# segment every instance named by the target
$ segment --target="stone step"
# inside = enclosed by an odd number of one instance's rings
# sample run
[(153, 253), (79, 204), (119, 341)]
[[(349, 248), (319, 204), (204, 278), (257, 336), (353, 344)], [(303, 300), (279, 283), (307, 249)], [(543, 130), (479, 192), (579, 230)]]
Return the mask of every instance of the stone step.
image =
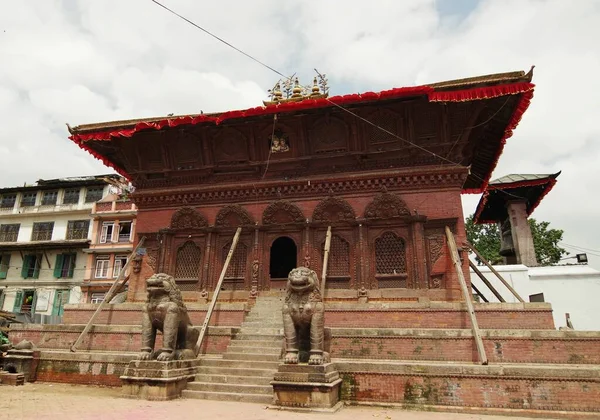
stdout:
[(278, 340), (235, 340), (235, 339), (231, 341), (229, 346), (240, 347), (254, 347), (275, 348), (280, 348), (282, 345), (282, 341)]
[(242, 322), (241, 327), (242, 328), (248, 327), (249, 328), (265, 327), (272, 328), (283, 328), (283, 322), (280, 320), (276, 321), (266, 320), (259, 320), (255, 321), (246, 321)]
[(250, 361), (262, 361), (266, 362), (271, 361), (276, 361), (276, 362), (280, 360), (280, 352), (272, 353), (271, 354), (265, 353), (257, 353), (237, 352), (233, 352), (229, 349), (223, 356), (222, 360), (227, 360)]
[(227, 353), (239, 353), (254, 354), (275, 355), (279, 355), (281, 351), (282, 345), (270, 346), (266, 347), (252, 345), (246, 346), (242, 346), (232, 342), (227, 349)]
[(242, 333), (238, 333), (233, 339), (234, 340), (247, 341), (245, 340), (258, 341), (271, 341), (280, 343), (283, 338), (283, 334), (256, 334)]
[(257, 328), (251, 327), (244, 327), (242, 333), (246, 334), (267, 335), (278, 335), (282, 333), (281, 329), (279, 328), (263, 328), (259, 327)]
[(206, 374), (198, 374), (194, 377), (196, 382), (224, 383), (231, 384), (246, 384), (270, 386), (270, 383), (273, 379), (273, 375), (269, 376), (246, 376), (228, 375)]
[(216, 359), (204, 359), (202, 362), (202, 366), (210, 367), (241, 368), (264, 369), (271, 369), (276, 370), (279, 364), (279, 361), (258, 361), (238, 360)]
[(200, 366), (197, 370), (197, 374), (204, 375), (215, 375), (248, 376), (255, 376), (268, 377), (272, 379), (277, 370), (275, 369), (247, 368), (232, 367), (210, 366)]
[(202, 382), (189, 382), (186, 389), (195, 391), (216, 392), (230, 392), (244, 394), (260, 394), (273, 395), (273, 389), (271, 385), (239, 384), (220, 383)]
[(215, 392), (185, 390), (184, 390), (181, 395), (185, 398), (196, 399), (213, 400), (228, 401), (249, 402), (267, 404), (273, 403), (273, 395), (257, 394), (245, 394), (237, 393)]

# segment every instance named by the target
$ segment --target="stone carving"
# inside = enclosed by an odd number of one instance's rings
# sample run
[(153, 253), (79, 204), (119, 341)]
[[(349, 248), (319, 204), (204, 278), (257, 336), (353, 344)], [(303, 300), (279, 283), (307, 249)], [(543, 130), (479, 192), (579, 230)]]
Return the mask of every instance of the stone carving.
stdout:
[[(190, 320), (179, 289), (176, 285), (173, 277), (163, 273), (159, 273), (152, 276), (146, 280), (147, 295), (147, 301), (143, 308), (142, 323), (142, 348), (138, 358), (142, 360), (147, 360), (155, 358), (160, 361), (191, 359), (195, 357), (194, 349), (200, 332), (193, 327)], [(154, 351), (157, 331), (161, 331), (163, 338), (163, 346), (160, 350)]]
[(431, 265), (433, 266), (437, 261), (440, 257), (442, 253), (445, 241), (445, 236), (441, 233), (428, 236), (429, 248)]
[(313, 222), (326, 222), (333, 223), (341, 221), (355, 221), (355, 213), (349, 203), (342, 199), (330, 196), (319, 203), (315, 209), (312, 216)]
[(396, 195), (384, 192), (377, 195), (371, 203), (367, 207), (365, 211), (365, 218), (370, 219), (386, 219), (402, 217), (410, 215), (410, 212), (403, 200)]
[(209, 226), (206, 220), (196, 209), (189, 207), (182, 207), (175, 212), (172, 217), (170, 227), (173, 229), (182, 229), (199, 228), (203, 228)]
[(282, 199), (271, 204), (264, 210), (262, 219), (264, 225), (273, 225), (297, 223), (304, 223), (305, 219), (301, 210), (295, 205)]
[(254, 221), (246, 209), (238, 205), (226, 205), (218, 212), (215, 223), (215, 226), (226, 227), (234, 227), (243, 226), (254, 225)]
[(316, 272), (305, 267), (294, 268), (288, 275), (287, 292), (282, 312), (284, 324), (285, 348), (284, 364), (296, 364), (300, 362), (307, 362), (312, 365), (318, 365), (329, 362), (329, 354), (324, 351), (324, 307), (319, 288), (319, 282)]

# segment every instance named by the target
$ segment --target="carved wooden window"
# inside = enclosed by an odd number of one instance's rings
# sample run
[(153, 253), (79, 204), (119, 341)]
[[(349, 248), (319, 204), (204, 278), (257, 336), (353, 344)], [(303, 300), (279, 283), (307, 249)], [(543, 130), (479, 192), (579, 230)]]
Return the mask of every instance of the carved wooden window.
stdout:
[(392, 232), (386, 232), (375, 240), (376, 273), (378, 278), (378, 284), (379, 288), (401, 288), (406, 287), (406, 256), (404, 240)]
[[(350, 244), (344, 239), (337, 235), (332, 235), (331, 240), (327, 274), (326, 288), (331, 289), (335, 288), (338, 289), (349, 288), (350, 274)], [(321, 249), (323, 254), (324, 252), (325, 241), (323, 242)]]
[[(223, 286), (224, 290), (244, 290), (244, 282), (246, 274), (247, 256), (247, 248), (245, 244), (238, 243), (231, 259), (225, 275)], [(231, 247), (231, 243), (227, 243), (222, 249), (222, 258), (223, 264), (225, 263), (227, 256)]]
[(178, 249), (176, 259), (175, 274), (174, 278), (177, 280), (199, 280), (199, 272), (201, 264), (201, 250), (194, 242), (188, 241), (183, 246)]
[[(397, 137), (389, 133), (397, 134), (398, 129), (397, 122), (398, 117), (393, 113), (382, 111), (380, 111), (370, 117), (371, 122), (376, 126), (368, 125), (368, 133), (369, 143), (373, 145), (377, 144), (395, 142), (399, 141)], [(381, 129), (385, 129), (385, 131)]]

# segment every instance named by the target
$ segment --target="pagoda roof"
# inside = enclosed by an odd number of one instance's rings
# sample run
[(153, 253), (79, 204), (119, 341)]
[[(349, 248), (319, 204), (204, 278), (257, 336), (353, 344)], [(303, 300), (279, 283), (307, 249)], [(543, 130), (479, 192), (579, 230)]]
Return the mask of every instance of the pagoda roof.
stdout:
[[(70, 134), (69, 138), (85, 150), (126, 177), (130, 178), (122, 162), (117, 162), (113, 156), (107, 156), (101, 147), (96, 147), (98, 142), (134, 137), (138, 133), (159, 130), (166, 130), (176, 127), (195, 125), (208, 125), (217, 126), (225, 122), (252, 122), (264, 116), (290, 114), (311, 110), (322, 110), (340, 108), (350, 109), (356, 106), (407, 99), (424, 98), (429, 102), (441, 103), (475, 101), (488, 101), (501, 97), (507, 97), (506, 103), (498, 117), (502, 119), (502, 128), (494, 138), (481, 141), (472, 159), (462, 166), (470, 166), (470, 173), (463, 187), (464, 193), (480, 193), (484, 190), (502, 152), (506, 141), (528, 107), (533, 94), (534, 86), (531, 82), (533, 72), (533, 68), (527, 73), (520, 71), (487, 75), (410, 87), (395, 88), (378, 92), (369, 92), (314, 99), (309, 98), (299, 101), (292, 101), (246, 109), (216, 113), (206, 113), (135, 119), (79, 125), (72, 127), (67, 124)], [(517, 99), (508, 101), (512, 96)]]
[(490, 181), (477, 206), (474, 218), (474, 222), (478, 224), (493, 223), (504, 220), (507, 216), (506, 204), (511, 201), (518, 200), (526, 200), (526, 206), (527, 216), (531, 215), (546, 194), (548, 194), (555, 184), (557, 178), (561, 172), (551, 174), (510, 174), (494, 180)]

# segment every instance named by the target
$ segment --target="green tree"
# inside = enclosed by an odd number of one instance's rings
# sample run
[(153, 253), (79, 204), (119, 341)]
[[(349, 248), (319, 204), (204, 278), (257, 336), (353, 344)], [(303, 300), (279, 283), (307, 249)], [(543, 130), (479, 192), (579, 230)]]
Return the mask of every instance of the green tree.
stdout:
[[(538, 222), (531, 217), (528, 221), (530, 226), (533, 238), (537, 262), (541, 265), (550, 265), (558, 263), (563, 256), (567, 254), (566, 250), (557, 245), (562, 240), (563, 230), (549, 228), (549, 222)], [(503, 259), (499, 253), (501, 244), (499, 228), (497, 224), (473, 224), (473, 214), (466, 218), (466, 227), (467, 239), (478, 251), (481, 255), (489, 261), (492, 265), (501, 263)], [(481, 264), (478, 258), (475, 259)]]

